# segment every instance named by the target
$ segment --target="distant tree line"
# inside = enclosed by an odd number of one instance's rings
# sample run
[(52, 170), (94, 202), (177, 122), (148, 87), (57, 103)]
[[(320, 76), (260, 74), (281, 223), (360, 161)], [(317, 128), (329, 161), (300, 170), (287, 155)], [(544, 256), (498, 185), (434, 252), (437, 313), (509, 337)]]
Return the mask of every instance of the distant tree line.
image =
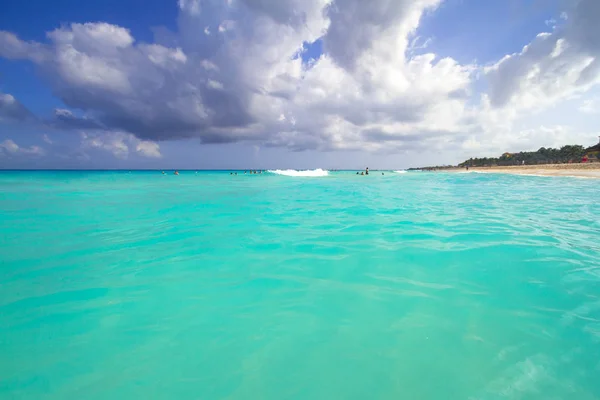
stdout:
[(566, 145), (559, 149), (543, 147), (534, 152), (505, 153), (501, 156), (497, 158), (472, 158), (463, 162), (458, 165), (460, 167), (474, 167), (524, 165), (547, 164), (574, 163), (580, 163), (585, 154), (585, 147), (578, 145)]

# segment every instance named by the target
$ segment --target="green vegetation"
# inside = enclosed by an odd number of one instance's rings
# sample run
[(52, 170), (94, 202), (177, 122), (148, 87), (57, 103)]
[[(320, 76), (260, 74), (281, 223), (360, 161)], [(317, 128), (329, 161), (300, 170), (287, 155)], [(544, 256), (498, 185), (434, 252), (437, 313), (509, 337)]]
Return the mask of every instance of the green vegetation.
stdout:
[(546, 164), (569, 163), (580, 163), (587, 150), (583, 146), (577, 145), (568, 145), (560, 148), (561, 149), (547, 148), (543, 147), (534, 152), (506, 153), (497, 158), (471, 158), (458, 165), (460, 167), (474, 167), (524, 165)]

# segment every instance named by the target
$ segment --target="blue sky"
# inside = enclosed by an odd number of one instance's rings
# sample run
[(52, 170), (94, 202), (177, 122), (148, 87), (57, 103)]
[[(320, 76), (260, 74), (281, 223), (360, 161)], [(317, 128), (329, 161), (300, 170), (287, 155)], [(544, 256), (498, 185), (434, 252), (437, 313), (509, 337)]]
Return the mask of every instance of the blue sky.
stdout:
[(518, 51), (532, 40), (538, 33), (550, 30), (546, 22), (553, 18), (558, 18), (561, 12), (559, 1), (555, 0), (540, 1), (536, 0), (492, 0), (488, 1), (472, 0), (449, 0), (444, 3), (434, 12), (424, 18), (420, 28), (420, 35), (433, 38), (430, 50), (442, 56), (450, 56), (462, 62), (471, 62), (476, 59), (481, 63), (488, 63), (496, 61), (505, 55)]
[(456, 163), (467, 157), (575, 143), (592, 144), (597, 136), (600, 68), (595, 68), (600, 47), (585, 39), (599, 32), (591, 21), (600, 11), (594, 1), (528, 0), (524, 1), (422, 0), (407, 3), (376, 0), (369, 4), (356, 0), (164, 0), (48, 1), (34, 0), (3, 7), (0, 23), (0, 168), (363, 168), (403, 168), (417, 165)]

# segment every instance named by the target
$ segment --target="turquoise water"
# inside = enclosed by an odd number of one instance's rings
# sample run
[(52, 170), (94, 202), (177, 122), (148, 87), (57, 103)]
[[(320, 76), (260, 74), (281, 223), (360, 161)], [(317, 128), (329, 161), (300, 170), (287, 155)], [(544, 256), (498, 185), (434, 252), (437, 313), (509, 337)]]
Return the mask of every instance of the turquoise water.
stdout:
[(600, 194), (598, 180), (473, 174), (416, 173), (357, 176), (351, 173), (332, 173), (324, 177), (294, 177), (269, 174), (250, 176), (206, 172), (164, 176), (157, 172), (2, 172), (0, 182), (0, 399), (600, 399)]

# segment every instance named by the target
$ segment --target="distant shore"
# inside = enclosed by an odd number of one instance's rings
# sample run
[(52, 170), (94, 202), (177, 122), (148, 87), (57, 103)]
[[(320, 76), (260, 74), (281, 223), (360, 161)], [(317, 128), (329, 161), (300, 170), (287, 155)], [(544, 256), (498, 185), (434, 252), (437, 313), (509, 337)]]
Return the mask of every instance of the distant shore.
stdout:
[[(593, 178), (600, 178), (600, 163), (583, 163), (579, 164), (555, 164), (533, 165), (507, 166), (479, 167), (473, 167), (469, 168), (469, 172), (489, 173), (499, 173), (521, 175), (552, 176), (578, 177)], [(456, 167), (450, 167), (439, 170), (450, 172), (466, 172), (466, 168)]]

